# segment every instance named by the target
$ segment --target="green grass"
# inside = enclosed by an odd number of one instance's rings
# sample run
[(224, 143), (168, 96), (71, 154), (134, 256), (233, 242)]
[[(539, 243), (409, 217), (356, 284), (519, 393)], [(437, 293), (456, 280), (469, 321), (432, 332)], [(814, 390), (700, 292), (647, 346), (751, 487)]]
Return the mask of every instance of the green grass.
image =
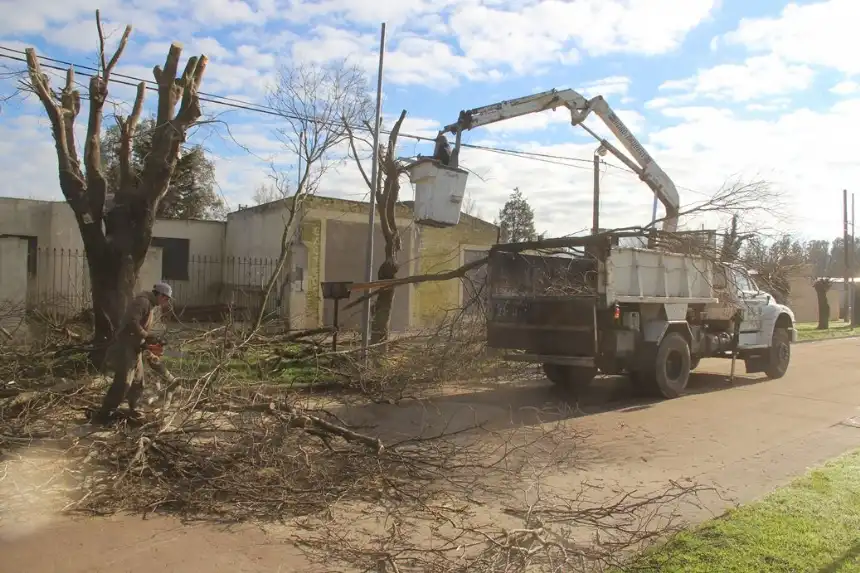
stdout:
[(842, 320), (831, 321), (828, 329), (824, 330), (817, 330), (817, 323), (800, 323), (796, 326), (798, 333), (798, 341), (821, 340), (854, 336), (860, 336), (860, 328), (852, 328)]
[[(293, 347), (287, 346), (280, 349), (284, 354), (283, 359), (268, 352), (245, 352), (241, 358), (232, 358), (225, 364), (225, 370), (236, 379), (262, 381), (293, 386), (306, 386), (322, 382), (319, 369), (312, 361), (304, 359), (289, 359), (290, 351), (301, 350), (299, 346)], [(198, 376), (210, 371), (217, 366), (219, 359), (214, 353), (199, 350), (187, 352), (183, 358), (165, 356), (163, 360), (170, 371), (179, 376)]]
[(677, 535), (664, 545), (645, 552), (626, 571), (672, 573), (748, 572), (753, 573), (837, 573), (860, 572), (860, 452), (854, 452), (836, 460), (768, 496), (762, 500), (736, 509), (695, 529)]

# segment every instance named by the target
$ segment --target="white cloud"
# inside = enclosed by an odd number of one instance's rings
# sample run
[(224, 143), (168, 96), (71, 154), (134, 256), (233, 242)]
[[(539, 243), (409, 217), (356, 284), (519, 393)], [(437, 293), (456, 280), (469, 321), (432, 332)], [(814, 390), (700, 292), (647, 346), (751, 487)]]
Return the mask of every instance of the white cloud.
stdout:
[(860, 59), (856, 58), (860, 50), (860, 37), (857, 33), (856, 24), (860, 19), (860, 5), (854, 0), (830, 0), (804, 4), (791, 3), (787, 5), (778, 17), (742, 19), (737, 29), (723, 36), (726, 43), (743, 46), (753, 51), (771, 53), (791, 62), (809, 65), (818, 65), (836, 69), (848, 74), (860, 73)]
[(622, 96), (627, 94), (629, 90), (631, 82), (630, 78), (623, 76), (612, 76), (586, 83), (579, 91), (586, 97), (593, 97), (601, 94), (605, 98), (610, 99), (614, 96)]
[(832, 87), (829, 91), (832, 93), (843, 96), (852, 95), (860, 92), (860, 83), (852, 80), (847, 80), (839, 83)]
[(669, 80), (660, 85), (660, 90), (683, 92), (683, 95), (705, 97), (724, 101), (729, 100), (743, 102), (763, 97), (777, 95), (804, 90), (810, 86), (815, 73), (809, 66), (786, 63), (776, 56), (769, 55), (748, 58), (743, 64), (723, 64), (710, 68), (700, 70), (692, 77), (680, 80)]

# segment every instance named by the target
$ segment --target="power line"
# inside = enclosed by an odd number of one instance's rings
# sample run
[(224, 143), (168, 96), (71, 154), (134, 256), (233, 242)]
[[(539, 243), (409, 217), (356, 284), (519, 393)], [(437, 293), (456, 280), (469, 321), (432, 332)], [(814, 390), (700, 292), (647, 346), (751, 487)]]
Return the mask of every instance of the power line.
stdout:
[[(460, 143), (461, 147), (528, 159), (545, 163), (590, 171), (593, 160), (542, 153), (464, 143)], [(200, 101), (231, 108), (309, 123), (325, 123), (314, 117), (293, 114), (280, 111), (272, 107), (205, 92), (197, 92)], [(79, 73), (85, 77), (92, 77), (100, 72), (99, 68), (83, 64), (78, 64), (64, 60), (37, 54), (42, 66), (51, 69), (65, 72), (70, 65), (76, 69), (88, 70), (95, 73)], [(111, 72), (111, 81), (126, 86), (136, 87), (142, 82), (146, 90), (157, 92), (158, 88), (155, 81), (116, 72)], [(0, 53), (0, 57), (26, 63), (26, 59), (22, 57), (27, 52), (0, 45), (0, 49), (20, 55), (16, 56)], [(397, 136), (418, 141), (431, 142), (436, 138), (400, 132)], [(626, 173), (636, 175), (636, 173), (629, 168), (601, 160), (604, 166)], [(703, 196), (710, 196), (706, 193), (680, 186), (678, 188)], [(366, 126), (350, 126), (357, 131), (370, 131)], [(390, 134), (391, 130), (379, 130), (385, 134)], [(571, 164), (573, 163), (589, 164), (588, 166)]]
[[(271, 107), (204, 92), (198, 92), (198, 96), (201, 101), (232, 108), (300, 121), (309, 122), (320, 122), (316, 118), (306, 117), (279, 111)], [(561, 162), (571, 162), (591, 164), (591, 160), (542, 153), (485, 146), (475, 144), (461, 143), (461, 147), (529, 158), (544, 159), (546, 163)], [(99, 69), (95, 67), (41, 55), (36, 55), (40, 59), (50, 63), (41, 63), (42, 67), (65, 72), (69, 65), (76, 69), (89, 70), (95, 74), (80, 73), (87, 78), (98, 74)], [(140, 83), (144, 83), (147, 90), (157, 91), (157, 85), (154, 81), (116, 72), (111, 72), (111, 81), (123, 85), (135, 87)], [(398, 136), (419, 141), (433, 142), (436, 138), (400, 132)], [(26, 58), (0, 53), (0, 57), (26, 63)], [(25, 55), (24, 51), (18, 50), (0, 45), (0, 49), (17, 54)], [(352, 129), (359, 131), (368, 131), (367, 126), (352, 126)], [(623, 167), (607, 163), (605, 164), (623, 171), (633, 172)], [(554, 163), (562, 166), (577, 167), (568, 163)], [(390, 130), (380, 130), (385, 134), (390, 134)]]

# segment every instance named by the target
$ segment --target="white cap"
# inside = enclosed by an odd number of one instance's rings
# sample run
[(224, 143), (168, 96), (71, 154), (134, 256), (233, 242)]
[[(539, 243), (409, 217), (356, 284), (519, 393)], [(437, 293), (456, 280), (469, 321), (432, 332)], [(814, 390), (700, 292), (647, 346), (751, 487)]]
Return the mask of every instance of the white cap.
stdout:
[(153, 287), (153, 292), (160, 294), (169, 298), (172, 298), (172, 288), (169, 284), (162, 282), (158, 282)]

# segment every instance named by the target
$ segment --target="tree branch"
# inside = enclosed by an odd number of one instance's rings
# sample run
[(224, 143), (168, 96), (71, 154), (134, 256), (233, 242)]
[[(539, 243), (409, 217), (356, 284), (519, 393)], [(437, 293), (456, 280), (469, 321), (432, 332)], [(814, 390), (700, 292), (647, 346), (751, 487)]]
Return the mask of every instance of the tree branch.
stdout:
[(132, 143), (136, 132), (137, 126), (142, 109), (145, 97), (146, 86), (144, 82), (140, 82), (137, 87), (137, 92), (131, 114), (124, 120), (119, 120), (120, 132), (120, 151), (119, 155), (120, 171), (120, 192), (133, 188), (133, 176), (131, 164), (131, 159)]
[(382, 281), (376, 281), (372, 283), (356, 283), (351, 286), (351, 290), (365, 290), (371, 288), (375, 290), (351, 302), (342, 309), (347, 310), (365, 301), (378, 295), (383, 291), (408, 284), (413, 284), (425, 282), (434, 282), (445, 281), (463, 277), (470, 271), (487, 264), (489, 258), (485, 257), (466, 264), (456, 269), (439, 273), (422, 274)]
[(355, 137), (353, 131), (346, 120), (344, 120), (344, 126), (348, 135), (348, 141), (356, 164), (363, 179), (368, 187), (370, 193), (375, 193), (375, 188), (361, 162), (355, 143)]
[[(83, 198), (84, 188), (84, 179), (78, 164), (74, 161), (69, 149), (69, 142), (74, 141), (73, 134), (69, 135), (66, 132), (65, 110), (54, 101), (54, 97), (50, 89), (48, 77), (42, 72), (36, 51), (32, 47), (25, 50), (29, 77), (34, 90), (44, 107), (51, 123), (57, 152), (62, 191), (73, 208), (80, 203)], [(62, 185), (64, 178), (68, 178), (75, 185)]]

